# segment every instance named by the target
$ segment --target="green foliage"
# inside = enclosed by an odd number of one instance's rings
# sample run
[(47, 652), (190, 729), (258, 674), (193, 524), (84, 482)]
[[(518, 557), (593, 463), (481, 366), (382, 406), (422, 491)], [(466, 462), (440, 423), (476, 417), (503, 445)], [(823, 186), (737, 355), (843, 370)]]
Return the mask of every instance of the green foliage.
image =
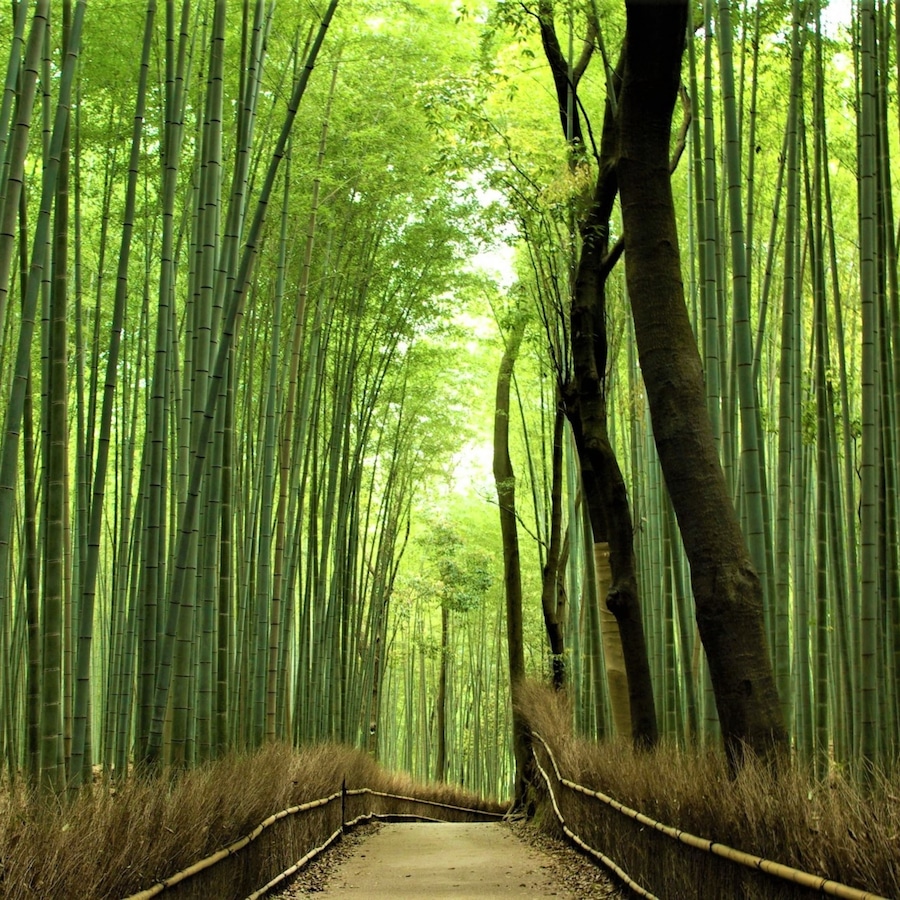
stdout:
[[(340, 6), (297, 118), (264, 228), (226, 379), (231, 417), (215, 423), (204, 517), (188, 583), (198, 604), (184, 618), (190, 704), (221, 674), (225, 745), (248, 742), (252, 692), (275, 670), (280, 734), (300, 739), (337, 733), (361, 744), (378, 721), (377, 754), (427, 773), (428, 734), (441, 605), (453, 613), (454, 654), (450, 693), (465, 698), (448, 769), (496, 789), (509, 774), (498, 596), (499, 546), (493, 485), (485, 491), (479, 459), (490, 434), (496, 366), (514, 309), (527, 305), (532, 318), (516, 372), (510, 441), (519, 490), (528, 667), (544, 665), (539, 576), (546, 551), (549, 438), (557, 378), (570, 374), (564, 322), (580, 223), (597, 174), (591, 152), (572, 165), (537, 27), (537, 12), (552, 12), (564, 51), (579, 57), (589, 15), (599, 14), (603, 31), (578, 90), (581, 115), (598, 141), (608, 81), (625, 27), (619, 0), (531, 5), (505, 0), (488, 9), (430, 1), (355, 0)], [(196, 347), (221, 341), (221, 301), (228, 293), (309, 32), (321, 11), (306, 0), (229, 4), (223, 25), (222, 147), (211, 150), (207, 141), (213, 0), (186, 3), (182, 105), (175, 107), (174, 71), (182, 5), (157, 3), (126, 272), (117, 280), (128, 174), (125, 150), (133, 125), (146, 0), (108, 0), (88, 6), (73, 107), (70, 218), (79, 231), (55, 269), (68, 278), (66, 527), (59, 545), (29, 557), (23, 487), (27, 467), (35, 467), (37, 497), (47, 498), (48, 446), (14, 458), (8, 488), (11, 513), (0, 525), (2, 572), (0, 748), (9, 774), (21, 771), (25, 750), (28, 590), (44, 591), (48, 559), (63, 562), (65, 617), (77, 623), (102, 391), (116, 291), (124, 291), (122, 351), (114, 377), (110, 468), (103, 489), (88, 756), (123, 770), (140, 735), (140, 683), (154, 684), (171, 588), (175, 539), (209, 373)], [(807, 15), (797, 245), (813, 248), (816, 185), (829, 173), (828, 254), (821, 250), (830, 309), (844, 311), (843, 333), (832, 320), (824, 378), (833, 387), (835, 516), (845, 522), (843, 566), (831, 565), (832, 620), (858, 621), (856, 525), (860, 452), (874, 426), (861, 417), (858, 197), (858, 79), (851, 23), (820, 38)], [(757, 226), (747, 247), (759, 407), (770, 470), (779, 433), (777, 372), (784, 216), (780, 195), (792, 9), (780, 2), (734, 7), (744, 199)], [(632, 356), (621, 273), (608, 282), (608, 403), (613, 434), (643, 526), (637, 536), (656, 679), (666, 690), (668, 720), (681, 730), (685, 679), (704, 682), (690, 621), (670, 617), (669, 595), (689, 596), (690, 581), (664, 547), (664, 491), (655, 467), (643, 387)], [(24, 203), (10, 208), (9, 286), (0, 323), (0, 412), (10, 407), (21, 307), (35, 231), (46, 155), (44, 128), (54, 113), (62, 64), (60, 4), (54, 3), (25, 164)], [(816, 373), (805, 356), (795, 372), (797, 430), (791, 597), (808, 594), (802, 570), (815, 553), (805, 486), (819, 464), (808, 453), (824, 439), (815, 414)], [(717, 306), (711, 323), (695, 320), (698, 335), (718, 334), (722, 452), (735, 492), (739, 487), (728, 259), (718, 259), (709, 279)], [(673, 177), (688, 279), (698, 291), (702, 279), (700, 202), (687, 153)], [(37, 333), (29, 348), (33, 434), (48, 433), (48, 333)], [(472, 258), (497, 242), (517, 245), (517, 286), (502, 291), (472, 265)], [(812, 346), (813, 250), (804, 249), (796, 274), (798, 354)], [(896, 118), (896, 24), (884, 16), (881, 79), (886, 123)], [(709, 109), (701, 87), (691, 101), (699, 140), (722, 116), (717, 62), (711, 55)], [(246, 108), (250, 21), (259, 12), (266, 34), (256, 106)], [(895, 190), (896, 129), (883, 125), (880, 193), (886, 223)], [(584, 564), (569, 544), (570, 636), (581, 628)], [(885, 684), (896, 683), (896, 616), (888, 614), (877, 653)], [(896, 501), (887, 481), (875, 491), (886, 549), (896, 544)], [(896, 257), (878, 275), (886, 296), (881, 322), (893, 323)], [(498, 742), (479, 771), (469, 770), (478, 732)], [(583, 712), (592, 662), (572, 650)], [(573, 477), (563, 528), (577, 535), (578, 487)], [(857, 625), (848, 659), (829, 646), (831, 671), (859, 662)], [(896, 377), (896, 328), (885, 338), (882, 371)], [(9, 2), (0, 15), (0, 49), (14, 50)], [(226, 248), (229, 211), (241, 209), (233, 259)], [(896, 742), (897, 702), (892, 695), (881, 713)], [(275, 620), (267, 602), (280, 578), (284, 618)], [(722, 158), (695, 157), (715, 187)], [(830, 702), (852, 717), (856, 701), (835, 691)], [(821, 93), (813, 97), (815, 48), (822, 54)], [(66, 749), (72, 718), (66, 705), (57, 744)], [(666, 642), (678, 627), (688, 636), (676, 655)], [(884, 226), (875, 244), (890, 251), (895, 232)], [(246, 151), (247, 180), (231, 185)], [(728, 230), (714, 220), (713, 252)], [(693, 35), (701, 70), (705, 34)], [(790, 658), (806, 641), (794, 627)], [(63, 654), (77, 654), (70, 629)], [(186, 755), (201, 753), (191, 732)]]
[(433, 587), (441, 605), (453, 612), (465, 614), (476, 610), (495, 581), (496, 562), (492, 554), (479, 546), (469, 547), (455, 527), (446, 521), (435, 521), (418, 539), (425, 552), (427, 563), (438, 576)]

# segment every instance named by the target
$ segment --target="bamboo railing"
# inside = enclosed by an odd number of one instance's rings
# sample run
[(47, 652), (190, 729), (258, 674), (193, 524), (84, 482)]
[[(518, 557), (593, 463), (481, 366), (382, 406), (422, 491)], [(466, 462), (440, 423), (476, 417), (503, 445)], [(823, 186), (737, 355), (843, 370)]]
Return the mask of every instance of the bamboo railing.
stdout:
[[(428, 807), (438, 811), (476, 816), (481, 820), (500, 820), (505, 813), (477, 809), (366, 788), (349, 789), (343, 784), (341, 789), (328, 796), (284, 809), (269, 816), (242, 838), (124, 900), (148, 900), (237, 854), (252, 844), (260, 835), (280, 821), (340, 802), (340, 825), (320, 844), (309, 850), (293, 864), (247, 896), (246, 900), (257, 900), (300, 870), (335, 842), (346, 831), (362, 823), (377, 820), (446, 821), (447, 815), (443, 819), (417, 814), (367, 812), (348, 819), (347, 811), (348, 799), (367, 797)], [(564, 777), (549, 745), (538, 732), (532, 734), (543, 748), (557, 783), (567, 789), (602, 803), (619, 814), (670, 839), (738, 866), (753, 870), (805, 890), (844, 900), (889, 900), (872, 892), (862, 890), (730, 847), (665, 824), (626, 806), (608, 795), (588, 788)], [(608, 870), (633, 893), (648, 900), (658, 900), (657, 896), (640, 884), (610, 857), (590, 845), (567, 824), (554, 789), (553, 780), (538, 756), (537, 747), (532, 746), (536, 767), (546, 787), (553, 812), (568, 839)]]
[[(601, 792), (592, 790), (565, 778), (561, 773), (556, 760), (548, 744), (538, 732), (531, 732), (543, 747), (553, 768), (557, 781), (566, 788), (599, 801), (621, 814), (678, 842), (741, 866), (761, 872), (804, 889), (845, 900), (891, 900), (877, 894), (845, 885), (824, 877), (811, 874), (774, 861), (738, 850), (709, 839), (698, 837), (686, 831), (664, 824), (629, 807)], [(584, 851), (602, 863), (639, 896), (659, 900), (654, 895), (636, 882), (611, 859), (586, 843), (568, 827), (565, 821), (554, 793), (549, 775), (541, 765), (536, 751), (532, 748), (536, 765), (546, 785), (553, 810), (566, 835)]]
[(437, 822), (446, 820), (415, 814), (369, 812), (348, 820), (346, 816), (347, 797), (369, 796), (461, 813), (485, 820), (503, 819), (504, 813), (458, 806), (437, 801), (390, 793), (367, 788), (348, 789), (344, 783), (341, 789), (328, 796), (303, 803), (272, 814), (241, 838), (207, 857), (139, 892), (128, 896), (125, 900), (148, 900), (244, 850), (264, 832), (279, 821), (341, 801), (341, 825), (321, 844), (311, 849), (303, 856), (260, 888), (247, 896), (246, 900), (256, 900), (297, 872), (330, 846), (346, 831), (360, 824), (374, 820), (391, 821), (404, 820)]

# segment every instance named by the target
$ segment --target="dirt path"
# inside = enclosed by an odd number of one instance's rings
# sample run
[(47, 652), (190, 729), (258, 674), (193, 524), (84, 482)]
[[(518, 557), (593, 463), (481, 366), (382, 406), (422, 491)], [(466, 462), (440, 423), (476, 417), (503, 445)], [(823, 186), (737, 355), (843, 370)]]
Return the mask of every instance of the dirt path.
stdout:
[(405, 898), (532, 898), (569, 898), (586, 896), (569, 891), (558, 859), (520, 839), (511, 828), (495, 824), (454, 824), (396, 823), (382, 826), (376, 833), (357, 844), (348, 856), (329, 876), (323, 890), (316, 890), (317, 898), (355, 898), (359, 900), (401, 900)]

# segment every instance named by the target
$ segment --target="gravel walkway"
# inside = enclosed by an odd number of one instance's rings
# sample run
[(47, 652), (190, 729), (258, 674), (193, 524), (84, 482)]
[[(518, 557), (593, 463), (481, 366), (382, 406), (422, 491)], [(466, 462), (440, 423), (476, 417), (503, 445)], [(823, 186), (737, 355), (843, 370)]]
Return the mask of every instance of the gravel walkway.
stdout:
[(617, 900), (622, 896), (602, 870), (564, 843), (543, 834), (522, 822), (482, 825), (367, 825), (356, 829), (298, 874), (289, 886), (276, 895), (283, 900), (300, 900), (314, 894), (324, 898), (433, 898), (445, 897), (488, 898), (515, 897), (530, 898), (551, 897), (572, 900)]

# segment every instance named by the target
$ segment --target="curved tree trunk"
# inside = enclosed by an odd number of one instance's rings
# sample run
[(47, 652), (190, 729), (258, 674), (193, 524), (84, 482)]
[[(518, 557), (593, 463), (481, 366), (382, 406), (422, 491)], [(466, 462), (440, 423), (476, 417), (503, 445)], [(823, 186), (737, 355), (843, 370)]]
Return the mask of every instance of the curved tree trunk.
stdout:
[[(606, 385), (608, 348), (606, 326), (606, 281), (619, 253), (609, 251), (609, 222), (616, 195), (614, 97), (608, 93), (596, 182), (586, 213), (579, 224), (581, 246), (571, 300), (571, 342), (573, 377), (562, 389), (581, 465), (583, 490), (590, 514), (594, 543), (608, 545), (608, 589), (600, 592), (600, 603), (614, 615), (619, 635), (608, 629), (605, 638), (622, 654), (627, 677), (628, 709), (615, 701), (623, 692), (611, 687), (611, 701), (620, 708), (613, 710), (619, 733), (630, 719), (630, 729), (625, 729), (637, 746), (653, 746), (658, 738), (655, 704), (639, 597), (633, 542), (633, 526), (627, 490), (608, 432)], [(588, 31), (580, 59), (567, 63), (556, 34), (551, 3), (542, 3), (538, 13), (542, 42), (554, 79), (563, 130), (572, 150), (571, 165), (575, 166), (575, 154), (581, 151), (582, 137), (574, 94), (592, 56), (598, 29), (596, 21), (589, 16)], [(610, 92), (618, 83), (621, 65), (609, 79)], [(619, 679), (607, 668), (611, 683)]]
[[(598, 621), (609, 697), (610, 711), (616, 735), (626, 736), (634, 732), (631, 721), (632, 706), (629, 695), (629, 684), (626, 660), (621, 633), (615, 617), (607, 605), (601, 602), (597, 604), (599, 616)], [(593, 543), (594, 568), (598, 597), (606, 598), (610, 595), (614, 582), (610, 560), (610, 544), (606, 540)]]
[[(608, 353), (606, 322), (606, 281), (609, 270), (608, 250), (609, 220), (616, 191), (616, 178), (610, 157), (615, 145), (610, 103), (604, 123), (603, 152), (591, 210), (581, 227), (582, 245), (571, 308), (571, 320), (574, 390), (568, 397), (568, 412), (581, 463), (583, 487), (591, 521), (595, 547), (601, 546), (598, 571), (610, 570), (600, 594), (600, 602), (616, 619), (619, 641), (605, 628), (604, 645), (622, 660), (627, 681), (628, 711), (613, 712), (620, 734), (623, 721), (630, 719), (630, 733), (635, 746), (650, 747), (658, 741), (658, 728), (647, 647), (640, 605), (633, 540), (634, 530), (626, 485), (608, 434), (606, 370)], [(615, 685), (620, 664), (607, 662), (611, 701), (617, 696)]]
[[(609, 439), (606, 424), (605, 402), (597, 390), (584, 387), (585, 381), (579, 380), (577, 407), (569, 414), (580, 459), (585, 501), (589, 512), (600, 581), (598, 588), (601, 614), (604, 606), (615, 618), (619, 640), (604, 627), (604, 643), (613, 714), (618, 733), (623, 733), (623, 723), (630, 720), (630, 735), (636, 746), (652, 747), (659, 737), (646, 641), (640, 607), (633, 542), (633, 526), (625, 483)], [(616, 710), (616, 675), (622, 669), (627, 679), (627, 709)], [(582, 411), (585, 405), (604, 406), (602, 415), (586, 416)], [(611, 662), (610, 655), (622, 658), (622, 663)]]
[(721, 468), (706, 407), (702, 367), (685, 305), (669, 166), (669, 147), (672, 113), (679, 84), (687, 16), (687, 2), (646, 3), (626, 0), (627, 14), (624, 79), (619, 106), (619, 156), (617, 167), (624, 222), (626, 273), (638, 348), (659, 456), (690, 564), (699, 630), (708, 660), (725, 747), (732, 765), (739, 766), (745, 747), (767, 758), (786, 747), (787, 739), (765, 637), (760, 582), (751, 562)]

